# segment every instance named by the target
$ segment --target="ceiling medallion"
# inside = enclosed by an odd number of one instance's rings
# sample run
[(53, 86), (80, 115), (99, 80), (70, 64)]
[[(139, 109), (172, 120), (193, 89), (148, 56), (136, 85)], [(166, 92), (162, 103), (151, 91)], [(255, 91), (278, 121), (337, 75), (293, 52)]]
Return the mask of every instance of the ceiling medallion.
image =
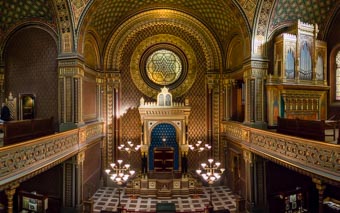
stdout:
[(182, 95), (188, 91), (194, 83), (196, 76), (196, 65), (197, 63), (194, 51), (185, 41), (175, 36), (167, 34), (161, 34), (149, 37), (141, 42), (135, 49), (132, 55), (130, 63), (130, 71), (133, 82), (140, 91), (147, 96), (155, 98), (159, 92), (164, 86), (168, 87), (174, 97), (177, 97)]
[(180, 76), (182, 73), (182, 63), (179, 57), (172, 51), (165, 49), (159, 49), (161, 50), (157, 50), (150, 55), (147, 59), (146, 64), (146, 69), (147, 77), (153, 82), (160, 85), (166, 86), (173, 83), (178, 80)]

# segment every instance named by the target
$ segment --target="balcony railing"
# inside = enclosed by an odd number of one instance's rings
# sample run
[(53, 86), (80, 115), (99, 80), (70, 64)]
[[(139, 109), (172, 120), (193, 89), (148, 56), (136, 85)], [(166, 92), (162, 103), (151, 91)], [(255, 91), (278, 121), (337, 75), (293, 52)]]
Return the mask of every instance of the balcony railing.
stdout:
[(47, 136), (8, 146), (0, 147), (0, 190), (1, 190), (16, 182), (21, 182), (47, 170), (48, 169), (60, 163), (78, 153), (80, 149), (93, 141), (103, 138), (104, 134), (103, 122), (99, 122), (88, 125), (72, 130)]
[(284, 165), (289, 165), (296, 168), (310, 173), (315, 174), (319, 177), (332, 181), (340, 182), (340, 145), (333, 144), (331, 143), (300, 138), (281, 134), (271, 131), (256, 129), (234, 122), (224, 122), (222, 126), (223, 132), (228, 141), (232, 141), (241, 145), (246, 149), (263, 157), (268, 158)]

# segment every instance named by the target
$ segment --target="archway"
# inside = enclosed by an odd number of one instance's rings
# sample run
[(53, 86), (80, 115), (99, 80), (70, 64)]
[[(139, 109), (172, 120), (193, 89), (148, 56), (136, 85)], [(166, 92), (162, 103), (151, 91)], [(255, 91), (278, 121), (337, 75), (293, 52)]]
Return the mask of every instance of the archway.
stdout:
[[(149, 170), (156, 170), (155, 166), (162, 166), (161, 170), (167, 171), (167, 167), (172, 167), (173, 170), (179, 170), (179, 151), (176, 133), (176, 130), (174, 126), (168, 123), (161, 123), (155, 126), (151, 132), (151, 142), (149, 148)], [(159, 153), (161, 158), (155, 157), (155, 151)], [(157, 160), (161, 160), (164, 161), (157, 165)]]

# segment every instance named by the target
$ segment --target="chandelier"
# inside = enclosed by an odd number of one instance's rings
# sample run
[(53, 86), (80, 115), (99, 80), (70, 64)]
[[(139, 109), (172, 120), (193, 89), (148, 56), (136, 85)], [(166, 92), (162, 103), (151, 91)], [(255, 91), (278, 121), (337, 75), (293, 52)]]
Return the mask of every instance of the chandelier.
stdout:
[(128, 181), (128, 179), (132, 177), (135, 173), (135, 171), (130, 169), (130, 164), (123, 164), (123, 160), (117, 160), (117, 163), (111, 163), (110, 165), (111, 169), (106, 169), (105, 171), (112, 181), (118, 185), (118, 191), (119, 195), (118, 200), (118, 208), (120, 212), (121, 206), (120, 200), (121, 196), (121, 190), (120, 186), (121, 186)]
[(134, 142), (128, 141), (127, 140), (127, 145), (123, 144), (120, 144), (118, 147), (119, 151), (124, 151), (128, 153), (129, 155), (132, 152), (136, 152), (140, 149), (141, 145), (136, 145), (136, 146), (132, 143)]
[(199, 175), (203, 178), (203, 180), (207, 182), (210, 186), (210, 196), (209, 207), (211, 210), (212, 211), (213, 210), (212, 197), (212, 190), (211, 185), (217, 181), (221, 178), (221, 176), (225, 170), (224, 168), (220, 168), (221, 163), (219, 162), (215, 162), (214, 164), (214, 160), (210, 158), (209, 160), (208, 158), (208, 163), (201, 163), (201, 165), (202, 169), (197, 169), (196, 172)]
[(204, 146), (202, 145), (202, 141), (196, 141), (198, 142), (194, 145), (190, 144), (189, 147), (190, 150), (193, 151), (201, 152), (205, 150), (209, 150), (211, 149), (211, 145), (207, 144), (204, 144)]

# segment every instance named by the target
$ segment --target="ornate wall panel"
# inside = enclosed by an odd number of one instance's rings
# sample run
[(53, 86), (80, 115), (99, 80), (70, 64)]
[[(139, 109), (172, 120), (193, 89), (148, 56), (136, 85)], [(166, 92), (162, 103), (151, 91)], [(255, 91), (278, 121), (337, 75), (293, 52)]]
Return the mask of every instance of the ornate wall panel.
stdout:
[[(150, 11), (136, 15), (136, 17), (131, 18), (117, 29), (108, 44), (105, 52), (104, 65), (109, 70), (121, 70), (120, 65), (122, 60), (126, 60), (126, 58), (122, 58), (122, 52), (126, 46), (131, 46), (133, 42), (135, 45), (140, 43), (142, 39), (146, 38), (151, 35), (160, 34), (168, 34), (176, 36), (181, 39), (186, 40), (193, 49), (196, 49), (188, 42), (193, 39), (198, 41), (198, 47), (202, 48), (206, 58), (207, 70), (221, 70), (221, 56), (220, 49), (214, 37), (208, 29), (201, 23), (195, 19), (185, 14), (175, 11), (167, 10), (156, 10)], [(161, 18), (159, 14), (164, 14)], [(187, 41), (187, 40), (189, 36), (191, 40)]]
[(6, 93), (12, 92), (14, 97), (19, 97), (19, 93), (33, 93), (36, 97), (37, 102), (36, 109), (36, 117), (54, 117), (56, 123), (58, 119), (58, 107), (58, 89), (57, 60), (57, 46), (53, 37), (47, 32), (39, 28), (31, 28), (26, 28), (16, 33), (8, 43), (6, 51), (5, 61), (6, 63), (5, 73), (6, 77), (5, 82)]

